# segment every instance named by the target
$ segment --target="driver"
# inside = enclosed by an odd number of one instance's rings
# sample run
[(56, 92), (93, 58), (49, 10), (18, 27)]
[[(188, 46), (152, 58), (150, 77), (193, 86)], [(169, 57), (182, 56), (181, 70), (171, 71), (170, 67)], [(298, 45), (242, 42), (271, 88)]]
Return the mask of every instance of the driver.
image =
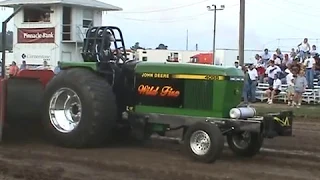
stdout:
[(108, 59), (109, 60), (113, 60), (115, 59), (114, 55), (111, 50), (111, 43), (114, 42), (115, 42), (115, 38), (114, 37), (110, 32), (106, 32), (106, 34), (104, 38), (105, 43), (104, 46), (103, 50), (105, 55)]

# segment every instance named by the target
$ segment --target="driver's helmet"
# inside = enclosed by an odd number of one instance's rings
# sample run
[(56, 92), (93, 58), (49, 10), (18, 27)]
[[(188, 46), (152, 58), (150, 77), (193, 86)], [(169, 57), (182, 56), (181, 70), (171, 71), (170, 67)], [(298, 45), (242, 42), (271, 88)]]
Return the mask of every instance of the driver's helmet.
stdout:
[(109, 32), (106, 33), (106, 39), (107, 37), (110, 42), (115, 42), (115, 37)]

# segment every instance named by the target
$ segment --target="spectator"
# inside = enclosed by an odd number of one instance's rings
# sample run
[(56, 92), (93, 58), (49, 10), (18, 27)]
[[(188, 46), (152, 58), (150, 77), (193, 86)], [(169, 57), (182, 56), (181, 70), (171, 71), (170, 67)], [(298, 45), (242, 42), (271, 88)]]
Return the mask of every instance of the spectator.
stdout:
[[(281, 73), (281, 69), (277, 66), (275, 64), (273, 60), (270, 60), (269, 64), (270, 64), (268, 68), (266, 69), (266, 73), (268, 77), (268, 81), (269, 87), (273, 87), (273, 83), (275, 79), (274, 80), (275, 75), (279, 73), (280, 71)], [(277, 77), (278, 79), (278, 76)]]
[(319, 54), (316, 54), (314, 57), (315, 61), (314, 74), (315, 77), (314, 78), (318, 79), (318, 86), (320, 86), (320, 61)]
[(22, 70), (27, 69), (27, 65), (25, 60), (23, 60), (21, 66), (20, 65), (20, 70)]
[(304, 38), (303, 42), (299, 44), (298, 45), (300, 58), (300, 62), (301, 62), (305, 59), (306, 59), (308, 51), (309, 53), (311, 49), (310, 46), (310, 44), (308, 42), (308, 38)]
[(306, 69), (305, 72), (306, 70), (306, 77), (308, 84), (308, 88), (313, 88), (314, 72), (315, 61), (313, 57), (311, 57), (311, 53), (307, 53), (307, 58), (304, 62), (304, 65)]
[(286, 79), (286, 83), (288, 86), (287, 90), (288, 104), (289, 106), (293, 105), (294, 89), (294, 76), (292, 72), (288, 69), (285, 70), (285, 71), (287, 74)]
[(41, 66), (39, 66), (35, 69), (40, 70), (49, 70), (50, 68), (48, 65), (47, 61), (43, 61), (43, 65)]
[(258, 78), (258, 73), (256, 69), (255, 69), (253, 64), (251, 64), (250, 66), (249, 64), (248, 75), (249, 78), (248, 79), (249, 90), (251, 102), (254, 103), (256, 99), (256, 90)]
[(300, 108), (302, 100), (302, 95), (306, 90), (307, 84), (307, 80), (305, 76), (305, 73), (302, 69), (297, 75), (296, 79), (295, 77), (294, 85), (294, 89), (295, 93), (294, 98), (294, 102), (293, 106), (296, 105), (298, 109), (299, 108)]
[(236, 60), (234, 64), (236, 68), (241, 69), (243, 68), (239, 65), (239, 60)]
[(314, 57), (317, 53), (316, 45), (312, 45), (312, 48), (310, 52), (312, 57)]
[(265, 71), (266, 69), (264, 64), (263, 63), (261, 56), (260, 57), (257, 53), (255, 56), (255, 58), (257, 63), (256, 64), (256, 68), (258, 75), (258, 80), (260, 83), (264, 83), (263, 82), (265, 75)]
[(14, 62), (13, 60), (11, 66), (10, 64), (9, 73), (9, 77), (12, 77), (17, 75), (19, 71), (18, 65), (17, 67), (15, 60)]
[(292, 48), (290, 54), (290, 59), (293, 60), (297, 55), (297, 54), (294, 48)]
[(282, 61), (284, 57), (283, 58), (283, 54), (282, 54), (280, 49), (278, 47), (276, 50), (276, 54), (277, 58), (278, 58)]
[(261, 54), (261, 57), (264, 65), (265, 64), (266, 65), (271, 58), (271, 56), (268, 50), (269, 49), (264, 49), (264, 53)]
[(281, 65), (281, 59), (276, 55), (278, 54), (273, 54), (273, 58), (272, 59), (274, 62), (274, 64), (280, 67)]
[(268, 99), (267, 103), (269, 104), (273, 104), (273, 100), (275, 96), (279, 94), (281, 92), (281, 88), (282, 84), (280, 79), (279, 79), (277, 74), (275, 74), (273, 80), (274, 78), (273, 86), (269, 87), (269, 88), (266, 92)]
[(54, 74), (58, 74), (59, 73), (61, 69), (60, 70), (61, 66), (61, 62), (59, 61), (58, 60), (57, 65), (54, 70)]
[(282, 71), (286, 71), (284, 70), (287, 69), (290, 65), (292, 61), (289, 59), (289, 55), (287, 53), (286, 55), (285, 53), (284, 58), (282, 62), (280, 67)]
[(290, 67), (291, 71), (293, 72), (297, 72), (297, 73), (301, 71), (302, 68), (299, 62), (299, 58), (297, 56), (293, 61)]
[(243, 71), (245, 76), (244, 77), (244, 83), (242, 97), (243, 95), (243, 100), (245, 104), (248, 104), (249, 88), (249, 80), (248, 82), (249, 77), (247, 67), (243, 66), (242, 69)]

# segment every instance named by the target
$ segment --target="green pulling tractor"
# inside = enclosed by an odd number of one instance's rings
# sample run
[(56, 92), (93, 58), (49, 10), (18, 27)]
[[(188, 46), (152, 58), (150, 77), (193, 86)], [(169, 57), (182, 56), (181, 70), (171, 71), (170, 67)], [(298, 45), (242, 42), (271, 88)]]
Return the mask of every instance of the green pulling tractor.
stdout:
[[(164, 137), (168, 131), (182, 129), (181, 138), (186, 154), (197, 161), (208, 163), (213, 162), (221, 155), (224, 145), (224, 135), (226, 137), (229, 147), (236, 155), (250, 157), (258, 153), (262, 146), (264, 138), (272, 138), (278, 136), (292, 136), (292, 111), (284, 111), (258, 117), (254, 108), (240, 104), (241, 100), (244, 77), (242, 70), (231, 67), (219, 67), (210, 65), (173, 63), (168, 62), (158, 63), (128, 60), (122, 34), (119, 28), (108, 26), (89, 28), (85, 39), (82, 55), (84, 62), (61, 62), (61, 72), (54, 76), (46, 71), (26, 70), (16, 77), (2, 80), (2, 90), (3, 94), (7, 93), (2, 102), (5, 122), (9, 123), (31, 115), (35, 117), (41, 115), (42, 129), (50, 141), (65, 147), (75, 148), (94, 147), (103, 143), (111, 143), (120, 136), (129, 136), (141, 141), (145, 141), (154, 133)], [(23, 104), (24, 108), (16, 109)]]

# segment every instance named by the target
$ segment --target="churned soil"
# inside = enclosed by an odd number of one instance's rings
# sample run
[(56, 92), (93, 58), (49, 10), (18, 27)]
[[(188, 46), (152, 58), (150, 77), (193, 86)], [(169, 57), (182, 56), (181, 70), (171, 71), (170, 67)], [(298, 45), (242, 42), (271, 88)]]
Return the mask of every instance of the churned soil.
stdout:
[(248, 180), (252, 179), (267, 180), (284, 180), (288, 179), (293, 180), (313, 180), (320, 179), (320, 146), (318, 145), (320, 141), (320, 123), (313, 121), (297, 120), (294, 125), (294, 137), (284, 138), (267, 139), (263, 148), (260, 154), (252, 158), (237, 158), (225, 147), (224, 153), (219, 160), (212, 164), (205, 164), (194, 162), (184, 155), (181, 145), (173, 141), (155, 140), (143, 146), (131, 145), (118, 145), (110, 147), (91, 149), (67, 149), (54, 146), (42, 140), (34, 140), (15, 142), (11, 141), (0, 144), (0, 180), (110, 180), (216, 180), (214, 179), (229, 180), (233, 179), (240, 180)]

